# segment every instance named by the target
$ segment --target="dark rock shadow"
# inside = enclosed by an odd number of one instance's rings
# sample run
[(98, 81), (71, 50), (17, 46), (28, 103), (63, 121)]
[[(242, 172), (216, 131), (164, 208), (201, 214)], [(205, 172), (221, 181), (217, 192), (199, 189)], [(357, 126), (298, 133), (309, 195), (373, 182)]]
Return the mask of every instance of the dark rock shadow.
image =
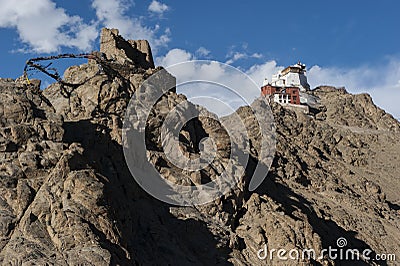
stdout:
[[(75, 142), (80, 143), (84, 149), (83, 157), (88, 161), (90, 166), (107, 179), (105, 183), (105, 199), (109, 214), (115, 225), (114, 230), (119, 232), (119, 239), (120, 245), (116, 245), (107, 240), (102, 232), (98, 229), (92, 227), (92, 232), (99, 236), (103, 246), (112, 254), (112, 264), (117, 265), (231, 265), (228, 261), (230, 249), (226, 247), (218, 249), (218, 241), (208, 229), (204, 222), (191, 219), (179, 219), (172, 215), (169, 210), (172, 206), (152, 198), (139, 186), (131, 175), (125, 161), (122, 146), (110, 138), (110, 129), (97, 124), (93, 124), (90, 120), (80, 120), (82, 121), (64, 123), (64, 142), (71, 144)], [(125, 256), (125, 249), (130, 256)]]
[[(131, 59), (134, 63), (139, 65), (145, 69), (152, 68), (154, 68), (154, 63), (152, 62), (148, 62), (146, 58), (148, 56), (147, 54), (142, 52), (139, 49), (135, 48), (136, 44), (133, 44), (119, 36), (113, 35), (116, 40), (116, 44), (117, 48), (124, 51), (127, 57)], [(149, 58), (152, 58), (151, 51), (150, 52)]]
[(389, 201), (387, 201), (387, 203), (390, 209), (397, 211), (400, 210), (400, 205), (393, 203)]

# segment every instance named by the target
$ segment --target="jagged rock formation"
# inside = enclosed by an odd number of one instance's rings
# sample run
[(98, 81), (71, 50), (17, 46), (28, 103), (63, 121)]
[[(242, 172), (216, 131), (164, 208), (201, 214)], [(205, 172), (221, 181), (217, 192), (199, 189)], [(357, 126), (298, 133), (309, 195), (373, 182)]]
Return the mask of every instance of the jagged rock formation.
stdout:
[(101, 33), (100, 46), (100, 52), (104, 53), (109, 59), (113, 59), (123, 64), (126, 62), (132, 64), (139, 66), (146, 69), (150, 68), (154, 68), (154, 63), (150, 46), (147, 40), (126, 40), (121, 37), (117, 29), (110, 29), (104, 28)]
[[(326, 258), (280, 261), (276, 256), (270, 261), (259, 261), (256, 252), (266, 244), (271, 248), (299, 249), (312, 248), (319, 250), (336, 245), (337, 237), (346, 237), (349, 247), (362, 250), (369, 247), (375, 253), (400, 253), (399, 217), (400, 123), (375, 106), (368, 94), (352, 95), (343, 90), (322, 86), (310, 92), (321, 99), (321, 108), (313, 110), (313, 116), (287, 109), (277, 105), (272, 106), (277, 132), (277, 150), (271, 170), (263, 184), (253, 193), (245, 189), (259, 154), (258, 137), (251, 108), (243, 107), (236, 111), (248, 128), (251, 146), (248, 150), (251, 160), (241, 181), (230, 193), (207, 205), (195, 207), (177, 207), (165, 204), (151, 197), (137, 185), (126, 166), (122, 150), (121, 130), (126, 107), (132, 95), (148, 77), (161, 69), (154, 67), (148, 43), (123, 40), (115, 30), (103, 29), (101, 40), (101, 50), (108, 59), (108, 67), (101, 71), (95, 62), (69, 68), (64, 78), (74, 84), (82, 84), (73, 90), (70, 98), (64, 98), (59, 92), (59, 84), (53, 84), (41, 93), (38, 81), (28, 85), (22, 80), (0, 79), (0, 263), (7, 265), (116, 265), (184, 265), (188, 264), (211, 265), (215, 264), (256, 265), (267, 263), (275, 265), (341, 265), (345, 263)], [(207, 135), (216, 143), (219, 159), (209, 167), (199, 172), (183, 171), (169, 163), (163, 154), (159, 138), (161, 125), (167, 113), (186, 99), (172, 89), (161, 98), (154, 107), (147, 122), (148, 132), (146, 139), (149, 160), (166, 179), (185, 184), (200, 184), (216, 178), (224, 169), (232, 144), (225, 130), (213, 115), (203, 108), (193, 105), (194, 110), (208, 114), (185, 124), (180, 136), (181, 148), (186, 156), (198, 155), (200, 141)], [(367, 264), (387, 265), (384, 262), (357, 262)], [(253, 108), (263, 108), (262, 103), (256, 102)]]

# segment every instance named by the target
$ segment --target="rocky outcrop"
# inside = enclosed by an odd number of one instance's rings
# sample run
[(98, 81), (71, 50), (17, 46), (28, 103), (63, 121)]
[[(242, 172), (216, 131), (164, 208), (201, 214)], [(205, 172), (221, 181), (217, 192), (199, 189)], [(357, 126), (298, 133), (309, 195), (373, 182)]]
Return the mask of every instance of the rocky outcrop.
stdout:
[[(277, 146), (271, 169), (263, 183), (256, 191), (248, 192), (248, 182), (256, 163), (268, 163), (268, 158), (260, 158), (259, 130), (256, 125), (253, 110), (265, 107), (263, 100), (256, 101), (251, 108), (243, 107), (236, 111), (249, 133), (249, 142), (240, 142), (243, 131), (232, 132), (237, 142), (231, 143), (230, 137), (216, 116), (201, 107), (188, 103), (191, 111), (204, 115), (187, 122), (179, 133), (179, 148), (186, 157), (199, 156), (205, 138), (213, 139), (218, 157), (206, 168), (200, 171), (183, 170), (171, 164), (163, 152), (161, 127), (168, 113), (187, 99), (175, 93), (173, 76), (166, 76), (166, 81), (171, 89), (161, 97), (150, 111), (146, 131), (147, 157), (164, 178), (180, 184), (203, 184), (215, 179), (228, 168), (235, 175), (245, 166), (245, 174), (238, 176), (239, 184), (225, 195), (206, 205), (189, 207), (179, 207), (163, 203), (149, 196), (133, 179), (124, 159), (122, 137), (122, 123), (129, 100), (144, 81), (162, 69), (153, 67), (150, 49), (146, 43), (123, 40), (116, 30), (102, 30), (102, 51), (106, 57), (101, 69), (96, 62), (70, 67), (63, 76), (70, 83), (76, 84), (67, 99), (60, 94), (60, 86), (56, 83), (41, 91), (38, 82), (27, 84), (22, 80), (0, 79), (0, 263), (15, 265), (163, 265), (167, 264), (231, 265), (343, 265), (347, 262), (324, 257), (312, 259), (279, 260), (277, 256), (261, 261), (256, 253), (267, 244), (269, 249), (314, 249), (318, 251), (335, 245), (339, 237), (346, 238), (348, 247), (360, 250), (371, 249), (373, 253), (399, 253), (399, 190), (400, 123), (374, 105), (368, 94), (354, 95), (332, 87), (321, 87), (309, 92), (320, 99), (320, 105), (308, 115), (273, 104), (272, 109), (275, 121)], [(237, 148), (251, 156), (248, 167), (238, 163), (228, 166), (227, 162), (232, 148)], [(350, 266), (355, 263), (389, 265), (392, 262), (366, 261), (348, 261)], [(221, 119), (226, 124), (235, 124), (232, 116)]]
[(151, 49), (149, 44), (147, 40), (126, 40), (121, 37), (117, 29), (110, 29), (104, 28), (101, 33), (100, 46), (100, 52), (104, 53), (109, 59), (113, 59), (120, 63), (127, 63), (134, 64), (141, 67), (145, 69), (154, 68), (154, 64)]

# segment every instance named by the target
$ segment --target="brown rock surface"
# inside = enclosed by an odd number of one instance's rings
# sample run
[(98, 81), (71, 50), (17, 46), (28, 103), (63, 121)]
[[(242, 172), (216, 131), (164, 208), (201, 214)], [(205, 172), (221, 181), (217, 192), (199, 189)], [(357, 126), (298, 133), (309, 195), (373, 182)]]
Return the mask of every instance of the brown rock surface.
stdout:
[[(347, 238), (348, 247), (362, 250), (368, 248), (375, 253), (394, 253), (399, 256), (400, 246), (399, 199), (400, 179), (400, 124), (392, 116), (375, 106), (368, 94), (352, 95), (343, 90), (330, 87), (319, 87), (310, 93), (320, 98), (321, 106), (310, 115), (286, 109), (278, 105), (272, 106), (277, 134), (277, 148), (271, 169), (262, 185), (254, 192), (247, 191), (248, 179), (256, 162), (264, 163), (266, 158), (259, 158), (259, 132), (254, 125), (254, 117), (249, 107), (242, 107), (237, 112), (244, 122), (250, 135), (249, 147), (245, 142), (231, 143), (226, 131), (216, 117), (202, 107), (190, 105), (194, 111), (206, 115), (189, 121), (180, 132), (180, 147), (186, 156), (196, 156), (199, 152), (199, 144), (204, 137), (210, 137), (214, 141), (218, 156), (207, 168), (198, 172), (184, 171), (169, 163), (163, 152), (160, 138), (161, 126), (167, 114), (186, 98), (170, 90), (155, 105), (147, 122), (146, 140), (149, 160), (167, 180), (184, 184), (200, 184), (216, 179), (225, 168), (233, 144), (250, 153), (251, 161), (236, 188), (210, 204), (194, 207), (176, 207), (161, 202), (151, 197), (136, 184), (125, 163), (121, 137), (122, 123), (129, 100), (145, 79), (161, 69), (153, 66), (150, 49), (145, 42), (125, 41), (119, 36), (117, 31), (104, 29), (102, 33), (102, 50), (110, 60), (102, 72), (94, 62), (69, 68), (64, 75), (65, 79), (79, 85), (71, 93), (71, 98), (63, 98), (58, 84), (53, 84), (42, 93), (36, 85), (29, 86), (18, 80), (0, 79), (0, 262), (5, 265), (183, 265), (191, 264), (206, 265), (220, 264), (225, 265), (342, 265), (347, 263), (326, 258), (280, 261), (276, 256), (271, 260), (262, 261), (257, 258), (257, 251), (267, 244), (269, 248), (301, 249), (321, 249), (335, 246), (339, 237)], [(367, 265), (396, 265), (392, 262), (362, 262)], [(264, 108), (260, 100), (254, 103), (253, 108)], [(238, 162), (231, 171), (235, 175), (241, 166)], [(243, 132), (234, 132), (238, 141)], [(222, 119), (229, 124), (230, 116)], [(169, 76), (168, 81), (174, 83), (174, 78)]]

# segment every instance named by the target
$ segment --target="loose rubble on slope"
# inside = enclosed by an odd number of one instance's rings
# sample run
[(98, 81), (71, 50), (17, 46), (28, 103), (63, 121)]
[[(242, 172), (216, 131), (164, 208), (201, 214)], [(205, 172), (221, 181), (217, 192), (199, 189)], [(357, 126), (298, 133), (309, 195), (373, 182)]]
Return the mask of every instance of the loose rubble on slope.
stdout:
[[(101, 37), (101, 50), (110, 60), (110, 67), (101, 71), (95, 61), (68, 68), (63, 77), (71, 83), (85, 82), (71, 92), (71, 98), (61, 96), (59, 84), (55, 83), (41, 92), (38, 80), (28, 84), (22, 79), (0, 79), (0, 262), (5, 265), (191, 265), (283, 265), (276, 257), (262, 261), (257, 256), (257, 251), (267, 244), (269, 248), (321, 250), (335, 245), (339, 237), (346, 237), (348, 247), (362, 250), (369, 248), (375, 253), (400, 253), (399, 191), (400, 187), (400, 123), (373, 104), (371, 99), (367, 94), (352, 95), (341, 89), (323, 86), (309, 92), (321, 99), (321, 107), (309, 115), (272, 104), (277, 136), (277, 149), (271, 169), (262, 185), (254, 192), (247, 191), (248, 179), (258, 159), (257, 131), (254, 127), (254, 116), (250, 107), (242, 107), (237, 112), (248, 128), (251, 146), (248, 150), (251, 160), (241, 181), (232, 191), (210, 204), (194, 207), (179, 207), (166, 204), (153, 198), (140, 188), (132, 177), (124, 160), (121, 135), (123, 118), (129, 101), (134, 93), (147, 78), (162, 69), (154, 67), (150, 47), (146, 41), (125, 41), (116, 30), (103, 29)], [(221, 123), (202, 107), (193, 105), (196, 110), (208, 113), (208, 118), (196, 118), (187, 123), (181, 133), (181, 147), (185, 154), (192, 155), (198, 153), (199, 142), (205, 135), (213, 138), (218, 149), (218, 160), (200, 172), (183, 171), (170, 164), (163, 153), (159, 137), (160, 127), (167, 113), (186, 98), (172, 89), (161, 98), (154, 107), (147, 122), (148, 132), (146, 139), (149, 160), (166, 179), (183, 184), (201, 184), (217, 178), (226, 165), (232, 143)], [(344, 265), (326, 257), (313, 260), (287, 260), (284, 265)], [(366, 265), (390, 265), (390, 262), (362, 262)], [(257, 101), (252, 108), (264, 108)], [(231, 117), (224, 117), (228, 124)]]

